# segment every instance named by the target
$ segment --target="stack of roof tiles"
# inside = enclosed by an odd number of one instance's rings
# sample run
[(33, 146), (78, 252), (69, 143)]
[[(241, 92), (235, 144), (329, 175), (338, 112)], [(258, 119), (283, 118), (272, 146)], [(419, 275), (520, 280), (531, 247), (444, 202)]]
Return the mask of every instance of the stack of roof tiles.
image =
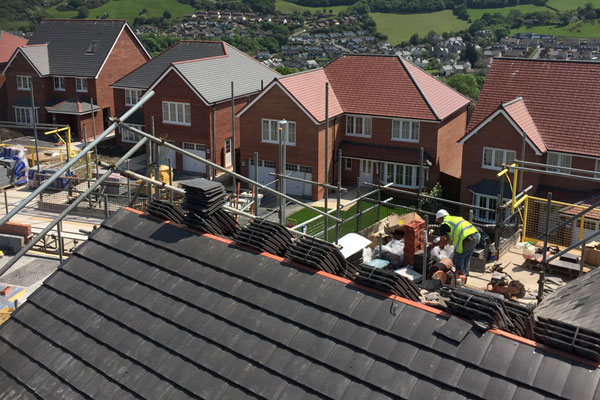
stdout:
[(288, 252), (287, 256), (291, 259), (301, 264), (309, 266), (326, 272), (332, 274), (348, 278), (353, 279), (356, 272), (356, 267), (347, 261), (338, 249), (332, 244), (328, 242), (307, 236), (303, 236), (296, 240)]
[(185, 216), (182, 210), (174, 205), (166, 201), (158, 200), (152, 200), (148, 205), (147, 210), (150, 214), (159, 218), (181, 224), (184, 224)]
[(237, 221), (230, 215), (221, 209), (225, 202), (225, 190), (222, 184), (201, 178), (189, 180), (181, 182), (181, 184), (185, 190), (185, 198), (181, 208), (187, 209), (188, 213), (185, 218), (185, 223), (189, 226), (200, 231), (217, 235), (228, 236), (233, 235), (237, 228)]
[(358, 270), (355, 278), (357, 282), (375, 289), (394, 294), (417, 302), (420, 301), (420, 292), (418, 287), (410, 280), (396, 273), (392, 270), (382, 268), (378, 268), (367, 264), (361, 264)]
[(279, 224), (262, 219), (255, 219), (234, 235), (235, 240), (239, 243), (260, 251), (265, 251), (275, 255), (283, 256), (292, 244), (292, 235), (288, 232), (286, 228)]
[(533, 309), (505, 299), (503, 296), (495, 293), (469, 289), (462, 287), (455, 287), (445, 286), (441, 292), (442, 296), (448, 298), (446, 302), (447, 309), (450, 313), (467, 318), (473, 321), (476, 326), (483, 330), (487, 330), (493, 328), (497, 328), (529, 339), (533, 339), (533, 330), (534, 326)]
[(600, 362), (600, 333), (552, 319), (538, 317), (535, 327), (535, 340), (553, 347), (590, 359)]

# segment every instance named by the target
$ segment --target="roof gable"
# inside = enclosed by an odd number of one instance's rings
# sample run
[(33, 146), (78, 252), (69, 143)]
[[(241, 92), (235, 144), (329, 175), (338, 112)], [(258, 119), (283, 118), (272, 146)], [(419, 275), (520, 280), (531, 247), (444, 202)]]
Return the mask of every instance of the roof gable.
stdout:
[(20, 37), (4, 31), (0, 31), (0, 64), (8, 62), (15, 51), (18, 47), (23, 46), (27, 44), (27, 39)]
[(600, 124), (600, 114), (597, 109), (600, 102), (600, 63), (588, 62), (517, 59), (499, 59), (494, 60), (487, 77), (468, 127), (468, 131), (472, 131), (494, 112), (500, 104), (517, 97), (522, 97), (542, 139), (548, 150), (595, 156), (600, 156), (600, 137), (597, 133), (597, 128)]
[(514, 121), (541, 152), (546, 152), (546, 147), (534, 121), (526, 107), (524, 100), (519, 97), (510, 102), (501, 105), (513, 121)]
[[(51, 75), (56, 75), (91, 77), (97, 77), (116, 42), (124, 29), (128, 29), (135, 37), (125, 20), (43, 20), (33, 34), (28, 43), (29, 45), (48, 44), (48, 55)], [(143, 46), (138, 42), (145, 53)]]
[(44, 399), (55, 395), (98, 398), (180, 398), (187, 397), (220, 398), (262, 397), (393, 398), (504, 398), (508, 399), (558, 397), (582, 400), (593, 398), (600, 379), (600, 371), (491, 332), (481, 335), (467, 327), (463, 340), (452, 341), (435, 333), (448, 323), (463, 323), (435, 309), (405, 300), (398, 301), (366, 291), (341, 278), (331, 279), (325, 273), (299, 268), (277, 257), (258, 254), (233, 246), (225, 239), (202, 235), (123, 209), (107, 220), (0, 328), (4, 360), (0, 381), (3, 391), (15, 395), (32, 391)]
[(173, 63), (184, 61), (203, 59), (218, 56), (226, 55), (226, 50), (223, 42), (185, 41), (179, 41), (129, 74), (119, 80), (112, 85), (114, 87), (127, 88), (148, 89), (169, 67)]
[[(27, 61), (38, 75), (39, 76), (47, 76), (50, 72), (50, 68), (48, 52), (48, 44), (42, 44), (40, 45), (27, 45), (19, 47), (13, 54), (9, 61), (6, 65), (1, 74), (5, 74), (12, 64), (15, 59), (20, 55)], [(15, 71), (19, 73), (23, 71)]]

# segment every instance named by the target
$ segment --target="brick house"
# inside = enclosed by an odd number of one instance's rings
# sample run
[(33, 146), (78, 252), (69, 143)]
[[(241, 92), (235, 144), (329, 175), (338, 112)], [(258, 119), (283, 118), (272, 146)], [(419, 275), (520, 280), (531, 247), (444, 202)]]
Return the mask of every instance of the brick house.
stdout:
[(35, 106), (38, 121), (44, 123), (69, 124), (74, 134), (82, 139), (84, 135), (92, 138), (92, 112), (90, 99), (94, 99), (95, 126), (98, 134), (107, 126), (107, 116), (115, 114), (113, 90), (109, 87), (114, 81), (127, 74), (151, 58), (125, 20), (69, 20), (51, 19), (42, 21), (26, 45), (18, 48), (13, 54), (3, 72), (6, 77), (7, 94), (10, 120), (26, 125), (31, 124), (31, 87), (33, 83)]
[[(469, 124), (466, 136), (458, 142), (464, 146), (463, 154), (471, 156), (463, 157), (461, 201), (494, 209), (500, 186), (497, 176), (502, 163), (510, 163), (515, 159), (544, 164), (555, 165), (558, 172), (561, 166), (600, 172), (600, 137), (597, 130), (600, 125), (600, 64), (586, 62), (498, 58), (492, 64)], [(545, 197), (550, 190), (555, 200), (577, 202), (597, 194), (600, 185), (591, 182), (570, 178), (565, 170), (565, 178), (525, 172), (523, 187), (534, 185), (529, 194)], [(476, 213), (475, 217), (484, 220), (495, 219), (495, 213)], [(507, 185), (504, 192), (506, 197), (511, 198)], [(525, 141), (524, 154), (522, 148)]]
[[(155, 134), (166, 138), (174, 144), (226, 167), (232, 167), (232, 137), (231, 82), (233, 82), (236, 114), (258, 94), (265, 83), (280, 75), (226, 42), (194, 41), (180, 41), (153, 59), (113, 84), (118, 109), (124, 111), (147, 90), (154, 90), (155, 94), (131, 120), (139, 130), (151, 131), (153, 125)], [(170, 151), (161, 155), (164, 164), (169, 157), (175, 169), (202, 174), (207, 173), (205, 164)], [(129, 147), (139, 139), (130, 131), (124, 130), (119, 140), (122, 146)], [(235, 147), (239, 152), (240, 134), (239, 123), (236, 118), (236, 134)], [(217, 156), (210, 156), (213, 151)], [(213, 127), (215, 140), (213, 144)]]
[[(0, 30), (0, 72), (3, 71), (15, 50), (19, 47), (27, 44), (27, 39)], [(8, 109), (6, 88), (5, 81), (6, 80), (4, 75), (0, 73), (0, 120), (8, 120)]]
[[(420, 157), (419, 148), (424, 147), (426, 172), (424, 187), (430, 187), (440, 180), (455, 186), (461, 175), (461, 146), (456, 143), (465, 133), (469, 100), (406, 60), (395, 56), (367, 55), (345, 55), (336, 59), (323, 68), (287, 76), (272, 81), (259, 96), (239, 114), (243, 132), (241, 146), (242, 173), (253, 178), (252, 160), (254, 151), (259, 153), (258, 180), (263, 183), (274, 181), (269, 173), (274, 171), (278, 158), (277, 121), (287, 119), (290, 135), (287, 151), (287, 173), (301, 178), (324, 182), (325, 173), (325, 85), (329, 82), (329, 182), (337, 182), (336, 153), (341, 148), (343, 165), (342, 182), (343, 186), (355, 186), (364, 182), (391, 182), (400, 188), (417, 189)], [(286, 187), (289, 194), (321, 198), (324, 192), (310, 185), (289, 180)]]

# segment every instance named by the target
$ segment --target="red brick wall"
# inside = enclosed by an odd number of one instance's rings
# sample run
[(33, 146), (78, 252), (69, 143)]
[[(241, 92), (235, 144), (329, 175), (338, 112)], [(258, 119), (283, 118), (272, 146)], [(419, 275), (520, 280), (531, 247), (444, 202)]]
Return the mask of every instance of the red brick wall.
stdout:
[[(485, 126), (465, 143), (463, 147), (462, 179), (461, 190), (461, 201), (471, 203), (473, 195), (467, 188), (483, 179), (497, 180), (498, 170), (494, 170), (482, 168), (483, 147), (491, 147), (516, 151), (517, 159), (521, 158), (522, 137), (514, 128), (503, 115), (499, 115)], [(565, 190), (590, 191), (600, 188), (600, 186), (587, 181), (525, 172), (523, 188), (531, 185), (535, 186), (529, 193), (534, 194), (539, 184), (551, 186)], [(595, 170), (595, 159), (572, 156), (572, 167), (589, 170)], [(537, 156), (531, 146), (527, 145), (526, 150), (525, 160), (540, 163), (547, 163), (547, 154)], [(555, 192), (554, 199), (560, 201), (560, 194)]]
[(439, 171), (457, 178), (461, 178), (462, 159), (463, 151), (462, 146), (457, 142), (465, 135), (467, 123), (467, 108), (465, 108), (456, 113), (441, 124), (438, 131), (437, 142), (437, 157), (436, 162), (439, 166)]

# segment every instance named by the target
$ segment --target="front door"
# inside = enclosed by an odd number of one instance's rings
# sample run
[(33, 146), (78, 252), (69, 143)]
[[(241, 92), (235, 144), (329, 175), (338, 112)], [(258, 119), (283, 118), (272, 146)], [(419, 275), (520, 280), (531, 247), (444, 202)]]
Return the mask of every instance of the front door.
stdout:
[(367, 160), (360, 160), (360, 167), (359, 186), (362, 186), (364, 182), (368, 183), (372, 183), (373, 181), (373, 161)]
[(230, 167), (232, 164), (232, 157), (231, 153), (232, 151), (232, 141), (231, 139), (227, 139), (226, 141), (225, 139), (225, 167)]

